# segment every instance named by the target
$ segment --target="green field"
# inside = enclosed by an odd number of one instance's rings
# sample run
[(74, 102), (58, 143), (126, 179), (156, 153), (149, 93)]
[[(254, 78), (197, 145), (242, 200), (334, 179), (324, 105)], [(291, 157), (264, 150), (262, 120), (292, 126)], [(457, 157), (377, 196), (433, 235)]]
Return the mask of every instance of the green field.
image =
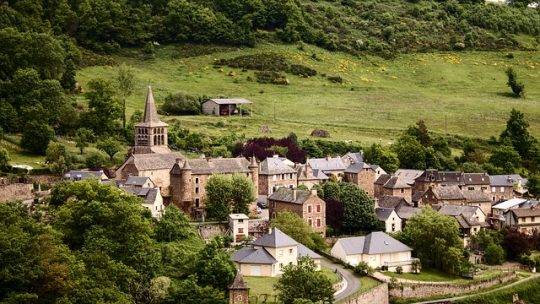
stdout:
[(422, 269), (420, 273), (417, 274), (413, 273), (406, 273), (398, 274), (394, 272), (383, 272), (386, 276), (398, 278), (403, 279), (419, 281), (440, 282), (455, 281), (460, 279), (460, 277), (445, 273), (441, 271), (434, 269)]
[[(125, 55), (113, 57), (118, 62), (134, 66), (137, 83), (135, 93), (128, 100), (128, 111), (142, 110), (147, 85), (152, 84), (157, 104), (169, 93), (182, 92), (194, 95), (244, 97), (253, 101), (253, 116), (226, 118), (203, 116), (166, 117), (166, 121), (178, 120), (181, 124), (192, 129), (215, 135), (230, 131), (244, 133), (249, 136), (261, 136), (260, 127), (267, 124), (270, 128), (273, 136), (282, 136), (294, 131), (301, 137), (307, 137), (314, 128), (328, 129), (333, 140), (351, 140), (366, 144), (375, 142), (390, 143), (404, 128), (422, 118), (434, 132), (486, 138), (500, 134), (511, 107), (526, 113), (533, 135), (540, 136), (540, 52), (513, 52), (514, 58), (508, 59), (505, 52), (470, 52), (407, 54), (390, 61), (372, 56), (355, 57), (344, 53), (334, 53), (312, 46), (305, 46), (302, 51), (295, 45), (261, 44), (254, 48), (238, 48), (187, 46), (162, 46), (157, 48), (156, 59), (142, 60), (136, 50), (124, 51)], [(255, 72), (225, 67), (220, 69), (212, 67), (214, 60), (259, 52), (276, 52), (285, 56), (293, 63), (299, 63), (313, 68), (320, 73), (310, 79), (287, 74), (290, 85), (259, 84), (246, 78)], [(113, 80), (116, 74), (117, 66), (95, 66), (81, 69), (76, 76), (83, 89), (90, 79), (100, 77)], [(508, 96), (505, 71), (508, 66), (513, 66), (526, 87), (527, 99), (516, 99)], [(341, 76), (346, 80), (343, 84), (332, 83), (320, 74)], [(225, 128), (215, 124), (219, 121), (224, 122)], [(314, 52), (319, 60), (311, 59)]]

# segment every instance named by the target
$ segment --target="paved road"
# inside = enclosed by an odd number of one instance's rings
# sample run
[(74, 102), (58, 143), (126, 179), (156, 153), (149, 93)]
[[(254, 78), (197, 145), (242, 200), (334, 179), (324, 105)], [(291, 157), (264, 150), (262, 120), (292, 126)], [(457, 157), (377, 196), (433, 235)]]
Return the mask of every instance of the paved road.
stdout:
[(442, 302), (451, 302), (465, 299), (474, 296), (476, 296), (493, 292), (506, 289), (533, 279), (539, 278), (540, 274), (535, 274), (523, 279), (510, 284), (493, 289), (483, 292), (472, 294), (461, 296), (449, 298), (434, 300), (419, 302), (413, 303), (416, 304), (434, 304)]
[(360, 281), (358, 277), (356, 277), (352, 271), (344, 268), (342, 265), (334, 263), (331, 261), (324, 258), (322, 260), (322, 266), (329, 268), (333, 270), (337, 269), (341, 274), (347, 282), (347, 287), (341, 292), (334, 297), (336, 301), (343, 299), (353, 294), (359, 289), (360, 285)]

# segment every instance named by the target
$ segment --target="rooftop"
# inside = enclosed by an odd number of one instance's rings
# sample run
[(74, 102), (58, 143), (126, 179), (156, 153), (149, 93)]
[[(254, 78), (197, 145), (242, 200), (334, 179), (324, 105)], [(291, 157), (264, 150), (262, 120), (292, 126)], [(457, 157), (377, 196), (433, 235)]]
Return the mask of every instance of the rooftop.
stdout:
[(355, 254), (372, 254), (391, 253), (407, 251), (412, 251), (411, 248), (402, 243), (383, 232), (377, 231), (378, 232), (373, 232), (365, 236), (343, 238), (339, 239), (334, 246), (341, 245), (343, 248), (346, 254), (350, 255)]
[(326, 171), (343, 171), (347, 168), (341, 157), (327, 157), (325, 158), (316, 158), (308, 159), (307, 161), (314, 170), (319, 169), (317, 170)]
[(295, 246), (299, 244), (297, 242), (279, 229), (273, 227), (271, 233), (266, 234), (255, 240), (252, 244), (255, 246), (269, 247), (274, 248), (282, 247)]
[(271, 175), (284, 174), (297, 173), (296, 170), (291, 167), (284, 162), (284, 159), (276, 156), (277, 157), (269, 157), (262, 161), (259, 165), (260, 169), (259, 173), (265, 175)]
[(246, 99), (242, 98), (220, 98), (218, 99), (210, 99), (204, 102), (206, 102), (211, 101), (221, 105), (236, 104), (251, 104), (252, 102)]

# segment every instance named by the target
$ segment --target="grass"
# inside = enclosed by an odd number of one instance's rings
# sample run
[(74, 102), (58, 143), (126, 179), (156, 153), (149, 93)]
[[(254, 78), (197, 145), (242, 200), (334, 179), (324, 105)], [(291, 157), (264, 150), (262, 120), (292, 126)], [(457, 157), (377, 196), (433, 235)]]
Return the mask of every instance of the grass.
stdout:
[[(332, 140), (350, 140), (366, 144), (377, 142), (388, 144), (405, 128), (419, 119), (424, 119), (429, 127), (436, 132), (484, 138), (498, 135), (503, 129), (510, 110), (515, 107), (526, 114), (533, 134), (540, 137), (540, 85), (534, 85), (540, 83), (540, 52), (514, 52), (514, 59), (507, 59), (504, 52), (472, 52), (407, 54), (390, 61), (371, 56), (357, 57), (342, 53), (333, 53), (308, 45), (303, 52), (294, 45), (261, 44), (254, 48), (224, 48), (214, 47), (215, 53), (192, 57), (178, 55), (179, 46), (158, 46), (156, 59), (144, 60), (131, 54), (115, 57), (116, 61), (134, 66), (136, 78), (136, 92), (128, 98), (128, 112), (143, 110), (146, 84), (152, 84), (157, 103), (161, 103), (167, 94), (181, 91), (195, 95), (244, 97), (253, 101), (253, 116), (227, 118), (200, 116), (166, 117), (166, 121), (178, 120), (183, 126), (212, 135), (238, 131), (249, 136), (262, 136), (259, 130), (262, 125), (269, 125), (273, 136), (283, 136), (294, 130), (300, 138), (307, 137), (314, 128), (329, 130)], [(253, 78), (253, 72), (225, 67), (218, 69), (212, 66), (213, 60), (270, 51), (282, 54), (292, 61), (318, 70), (319, 75), (309, 78), (287, 75), (291, 84), (287, 86), (261, 84), (247, 80), (248, 75)], [(504, 69), (513, 65), (526, 88), (527, 99), (508, 98)], [(79, 70), (77, 79), (84, 89), (90, 79), (100, 77), (113, 80), (118, 67), (108, 66), (96, 66)], [(343, 84), (331, 83), (320, 74), (341, 76), (347, 81)], [(315, 52), (320, 61), (310, 58)], [(221, 120), (226, 127), (215, 126)]]
[(333, 285), (341, 281), (341, 277), (332, 270), (328, 268), (322, 267), (321, 270), (324, 275), (326, 275)]
[(358, 291), (358, 292), (362, 293), (368, 291), (382, 283), (370, 277), (366, 276), (360, 278), (360, 287)]
[(455, 302), (453, 303), (460, 304), (504, 304), (512, 302), (512, 298), (514, 294), (518, 294), (519, 298), (527, 303), (540, 303), (540, 278), (536, 278), (529, 281), (520, 283), (510, 288), (495, 291), (461, 300)]
[(406, 273), (398, 274), (394, 272), (382, 272), (387, 276), (402, 279), (412, 280), (419, 281), (440, 282), (444, 282), (460, 280), (461, 278), (457, 276), (445, 273), (439, 270), (435, 269), (430, 269), (426, 268), (421, 270), (421, 272), (417, 274), (413, 273)]

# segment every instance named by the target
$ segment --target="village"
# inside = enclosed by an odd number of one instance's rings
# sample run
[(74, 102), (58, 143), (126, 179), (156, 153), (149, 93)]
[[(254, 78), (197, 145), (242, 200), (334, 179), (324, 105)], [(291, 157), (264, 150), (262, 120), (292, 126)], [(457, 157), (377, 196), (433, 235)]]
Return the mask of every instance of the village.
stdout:
[[(266, 282), (275, 282), (290, 265), (298, 265), (307, 259), (313, 261), (315, 269), (326, 273), (332, 280), (335, 301), (341, 303), (389, 303), (390, 298), (407, 299), (454, 296), (464, 293), (461, 287), (466, 283), (469, 290), (480, 290), (536, 276), (535, 263), (505, 263), (504, 253), (493, 263), (493, 252), (479, 241), (491, 231), (505, 230), (526, 236), (536, 235), (540, 230), (540, 202), (527, 192), (528, 180), (517, 174), (495, 175), (454, 171), (399, 169), (389, 174), (378, 164), (365, 163), (363, 151), (350, 151), (346, 154), (306, 159), (306, 163), (296, 163), (279, 154), (259, 160), (255, 157), (207, 157), (189, 158), (168, 147), (168, 125), (159, 118), (151, 86), (147, 88), (143, 119), (135, 125), (134, 144), (124, 162), (113, 173), (100, 170), (71, 170), (63, 174), (62, 181), (75, 183), (91, 181), (117, 188), (140, 199), (141, 203), (158, 222), (163, 217), (167, 206), (175, 206), (188, 216), (202, 238), (208, 242), (217, 236), (230, 239), (228, 253), (238, 272), (229, 289), (229, 304), (263, 303), (276, 301), (271, 285), (262, 287), (259, 278), (268, 278)], [(433, 265), (422, 261), (420, 250), (399, 240), (396, 235), (423, 216), (427, 219), (430, 211), (458, 226), (460, 247), (467, 252), (466, 270), (447, 273), (441, 267), (436, 273)], [(243, 182), (245, 187), (231, 190), (247, 193), (245, 208), (235, 208), (216, 213), (214, 204), (226, 196), (216, 197), (217, 178)], [(363, 233), (349, 233), (345, 227), (338, 228), (348, 220), (343, 217), (347, 210), (345, 199), (330, 196), (331, 185), (350, 187), (359, 192), (366, 210), (350, 215)], [(38, 181), (37, 188), (31, 184), (18, 183), (1, 185), (6, 200), (19, 199), (32, 206), (46, 200), (50, 192), (42, 189)], [(252, 103), (244, 99), (215, 99), (203, 104), (203, 111), (210, 115), (233, 115), (243, 113), (236, 106)], [(300, 233), (289, 235), (275, 224), (288, 218), (301, 219), (302, 225), (294, 227), (294, 220), (285, 225), (287, 231), (307, 230), (310, 246)], [(313, 240), (322, 240), (322, 245), (313, 246)], [(373, 216), (374, 223), (364, 223), (369, 216)], [(241, 197), (242, 193), (228, 193), (234, 197)], [(426, 278), (422, 265), (428, 265)]]

